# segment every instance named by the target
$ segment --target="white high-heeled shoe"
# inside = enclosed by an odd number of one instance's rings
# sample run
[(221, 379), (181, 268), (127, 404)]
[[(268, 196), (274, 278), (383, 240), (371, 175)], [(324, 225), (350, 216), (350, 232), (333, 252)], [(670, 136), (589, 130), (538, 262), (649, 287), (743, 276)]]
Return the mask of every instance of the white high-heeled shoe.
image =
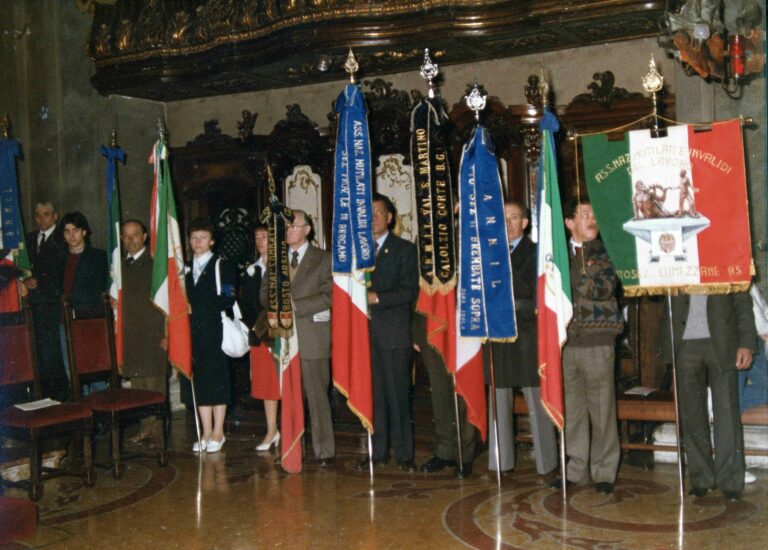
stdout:
[(262, 442), (261, 444), (257, 445), (255, 449), (258, 451), (268, 451), (274, 444), (276, 448), (279, 443), (281, 437), (280, 432), (277, 432), (270, 442)]
[(226, 441), (226, 438), (222, 436), (222, 441), (209, 440), (206, 450), (207, 453), (215, 453), (220, 451)]
[(209, 441), (207, 440), (200, 440), (202, 441), (197, 441), (193, 444), (192, 451), (196, 453), (200, 453), (201, 452), (206, 451)]

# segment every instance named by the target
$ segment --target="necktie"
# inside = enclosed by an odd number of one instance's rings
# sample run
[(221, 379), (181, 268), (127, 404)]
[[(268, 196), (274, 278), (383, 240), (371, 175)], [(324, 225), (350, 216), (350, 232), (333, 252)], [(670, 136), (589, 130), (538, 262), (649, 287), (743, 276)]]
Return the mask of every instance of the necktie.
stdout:
[(374, 241), (374, 256), (377, 256), (379, 248), (379, 245), (378, 241)]
[(45, 245), (46, 241), (46, 235), (45, 233), (41, 233), (41, 237), (39, 242), (38, 249), (40, 249)]
[(298, 255), (299, 255), (298, 251), (294, 251), (292, 253), (292, 257), (291, 262), (290, 264), (291, 268), (295, 269), (299, 266), (298, 259)]
[(130, 266), (135, 260), (134, 257), (130, 256), (128, 256), (126, 260), (126, 265)]

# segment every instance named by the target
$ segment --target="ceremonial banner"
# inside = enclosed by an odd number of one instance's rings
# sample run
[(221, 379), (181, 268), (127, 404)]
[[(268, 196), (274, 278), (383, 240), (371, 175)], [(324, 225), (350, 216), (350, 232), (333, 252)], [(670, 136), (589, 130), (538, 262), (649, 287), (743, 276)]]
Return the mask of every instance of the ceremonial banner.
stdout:
[(29, 274), (31, 270), (28, 254), (24, 239), (24, 230), (19, 205), (19, 199), (16, 168), (16, 157), (20, 156), (20, 148), (17, 139), (5, 137), (0, 140), (0, 249), (14, 250), (14, 260), (17, 268)]
[(349, 83), (337, 99), (335, 110), (340, 115), (336, 142), (334, 202), (332, 237), (333, 278), (332, 303), (332, 364), (334, 385), (348, 399), (347, 404), (369, 433), (373, 431), (373, 405), (366, 281), (365, 272), (373, 269), (375, 261), (372, 227), (372, 183), (367, 111), (361, 89), (356, 85)]
[(268, 303), (267, 317), (271, 328), (287, 330), (292, 327), (293, 321), (288, 254), (285, 243), (286, 221), (294, 219), (292, 211), (279, 202), (277, 196), (272, 194), (269, 206), (264, 209), (261, 221), (268, 226), (268, 252), (267, 267)]
[(619, 141), (609, 141), (605, 134), (582, 137), (585, 175), (592, 204), (606, 247), (627, 295), (664, 294), (668, 292), (724, 293), (748, 289), (754, 269), (752, 264), (743, 145), (740, 121), (736, 119), (713, 124), (701, 129), (686, 125), (667, 128), (667, 137), (652, 138), (649, 130), (630, 131)]
[(485, 441), (487, 432), (486, 397), (482, 354), (480, 341), (459, 338), (457, 328), (456, 301), (456, 267), (453, 213), (453, 190), (448, 158), (448, 150), (443, 125), (447, 120), (439, 98), (423, 98), (414, 109), (411, 118), (411, 157), (415, 180), (415, 201), (417, 210), (420, 277), (420, 292), (416, 309), (426, 316), (427, 341), (442, 357), (447, 370), (455, 377), (455, 390), (464, 400), (467, 406), (467, 418), (478, 430)]
[(336, 103), (335, 112), (339, 113), (339, 123), (337, 132), (335, 162), (335, 175), (332, 252), (334, 273), (349, 273), (354, 269), (373, 269), (375, 262), (372, 228), (371, 180), (371, 166), (367, 110), (362, 92), (359, 86), (351, 83), (345, 86)]
[(560, 126), (552, 112), (546, 111), (541, 123), (541, 147), (538, 198), (539, 203), (537, 271), (537, 299), (538, 368), (540, 379), (542, 405), (559, 430), (564, 429), (564, 403), (562, 365), (562, 348), (567, 338), (566, 328), (572, 317), (573, 312), (568, 252), (559, 189), (553, 134)]
[(169, 363), (190, 379), (192, 375), (191, 339), (189, 320), (189, 307), (186, 296), (184, 275), (185, 268), (179, 228), (168, 162), (168, 149), (162, 141), (157, 141), (154, 146), (149, 162), (154, 164), (154, 178), (151, 202), (150, 225), (150, 241), (153, 260), (151, 290), (152, 303), (165, 314)]
[(288, 473), (299, 473), (302, 468), (302, 446), (301, 442), (304, 432), (304, 413), (299, 348), (295, 323), (290, 323), (293, 327), (288, 332), (287, 336), (282, 335), (275, 339), (273, 353), (278, 362), (280, 373), (281, 399), (281, 465)]
[(114, 330), (117, 362), (120, 368), (123, 364), (123, 331), (122, 274), (121, 270), (122, 254), (120, 235), (121, 231), (121, 220), (116, 161), (125, 162), (125, 153), (121, 148), (116, 146), (108, 147), (102, 146), (99, 151), (107, 160), (107, 191), (108, 213), (108, 236), (107, 240), (110, 283), (110, 296), (117, 301)]
[(517, 336), (510, 255), (505, 223), (501, 182), (496, 156), (493, 152), (489, 134), (482, 125), (478, 125), (469, 141), (464, 147), (460, 168), (460, 232), (459, 313), (460, 333), (461, 337), (504, 342), (514, 341)]

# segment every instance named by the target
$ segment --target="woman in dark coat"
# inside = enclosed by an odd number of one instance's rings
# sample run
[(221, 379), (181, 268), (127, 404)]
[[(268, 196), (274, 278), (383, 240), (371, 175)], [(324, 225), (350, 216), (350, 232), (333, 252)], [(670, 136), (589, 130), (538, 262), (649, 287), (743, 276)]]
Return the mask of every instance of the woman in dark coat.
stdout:
[[(234, 302), (234, 271), (230, 264), (213, 253), (210, 249), (214, 243), (212, 226), (206, 220), (196, 220), (190, 225), (189, 240), (193, 253), (192, 269), (186, 274), (186, 289), (191, 312), (190, 320), (192, 341), (193, 377), (196, 398), (202, 426), (202, 446), (196, 442), (193, 447), (194, 452), (206, 451), (212, 453), (220, 451), (225, 441), (223, 430), (227, 405), (231, 403), (231, 384), (229, 360), (221, 349), (222, 339), (221, 312), (230, 309)], [(218, 268), (221, 290), (217, 291), (216, 274)]]
[(256, 446), (256, 451), (268, 451), (272, 445), (277, 445), (280, 440), (280, 434), (277, 428), (277, 412), (280, 395), (280, 383), (276, 365), (269, 348), (265, 342), (261, 341), (254, 330), (258, 319), (263, 310), (259, 297), (261, 285), (266, 283), (266, 268), (268, 245), (268, 231), (266, 226), (260, 225), (254, 229), (254, 234), (258, 259), (246, 271), (242, 280), (240, 305), (243, 313), (244, 322), (252, 329), (249, 333), (251, 378), (251, 396), (255, 399), (263, 399), (267, 426), (267, 432), (262, 442)]

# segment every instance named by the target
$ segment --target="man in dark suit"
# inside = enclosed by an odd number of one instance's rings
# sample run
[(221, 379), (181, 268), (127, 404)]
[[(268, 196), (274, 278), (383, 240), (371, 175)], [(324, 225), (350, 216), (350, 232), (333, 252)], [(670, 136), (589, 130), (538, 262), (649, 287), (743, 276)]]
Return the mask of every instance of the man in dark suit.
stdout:
[[(59, 284), (60, 291), (68, 297), (69, 303), (77, 316), (101, 315), (103, 311), (103, 293), (107, 291), (108, 268), (106, 252), (91, 246), (90, 241), (91, 231), (87, 219), (80, 211), (66, 213), (62, 218), (61, 223), (67, 247), (67, 252), (61, 273)], [(106, 389), (108, 383), (100, 381), (84, 386), (84, 393)], [(69, 362), (66, 349), (61, 349), (65, 362), (65, 367), (69, 370)], [(60, 327), (61, 343), (65, 342), (63, 323)]]
[[(164, 315), (151, 302), (152, 259), (146, 247), (147, 231), (144, 225), (136, 220), (128, 220), (122, 224), (121, 233), (122, 248), (121, 269), (122, 306), (123, 368), (123, 376), (130, 379), (132, 388), (151, 390), (167, 394), (168, 365), (167, 360)], [(155, 416), (142, 419), (139, 434), (131, 439), (136, 442), (148, 441), (153, 444), (159, 443), (160, 424)], [(117, 290), (115, 286), (110, 292), (113, 307), (117, 307)]]
[[(311, 218), (304, 211), (294, 210), (294, 220), (286, 229), (286, 243), (288, 247), (289, 273), (291, 281), (291, 297), (298, 339), (303, 393), (306, 397), (309, 409), (314, 456), (321, 466), (331, 466), (335, 460), (335, 444), (331, 410), (328, 392), (330, 380), (331, 333), (332, 262), (330, 253), (309, 243), (314, 234)], [(261, 293), (262, 304), (267, 303), (268, 285), (263, 283)]]
[[(681, 423), (689, 476), (692, 486), (691, 495), (701, 497), (717, 485), (727, 500), (738, 500), (744, 485), (745, 469), (743, 434), (738, 397), (738, 371), (749, 368), (756, 340), (756, 332), (751, 297), (746, 291), (732, 294), (697, 295), (679, 295), (672, 299), (672, 315), (674, 330)], [(709, 419), (707, 407), (707, 386), (711, 389), (714, 419), (714, 437), (715, 459), (712, 458)], [(665, 358), (671, 362), (671, 352), (669, 344), (669, 321), (665, 316), (660, 335)]]
[[(521, 387), (529, 410), (530, 430), (533, 437), (537, 473), (544, 475), (556, 468), (558, 463), (556, 439), (553, 425), (541, 403), (540, 382), (538, 370), (536, 303), (537, 279), (537, 247), (524, 233), (529, 224), (529, 215), (526, 207), (518, 201), (509, 201), (504, 204), (505, 217), (512, 267), (518, 339), (512, 343), (493, 343), (491, 348), (486, 347), (485, 354), (487, 372), (489, 367), (489, 356), (492, 348), (496, 396), (497, 416), (499, 436), (500, 464), (496, 462), (494, 429), (489, 429), (489, 470), (509, 471), (515, 467), (515, 444), (513, 414), (513, 387)], [(489, 427), (492, 421), (492, 412), (489, 405)]]
[(32, 270), (32, 277), (23, 281), (29, 291), (29, 298), (35, 329), (37, 357), (40, 375), (42, 396), (62, 400), (66, 400), (69, 393), (67, 377), (61, 352), (60, 333), (60, 290), (61, 270), (68, 250), (61, 230), (57, 225), (58, 215), (53, 204), (47, 201), (38, 203), (35, 208), (34, 218), (39, 230), (27, 234), (26, 239)]
[[(412, 343), (411, 338), (411, 318), (419, 290), (416, 248), (414, 244), (394, 235), (391, 230), (394, 226), (396, 211), (390, 199), (378, 193), (373, 198), (372, 224), (376, 255), (375, 269), (372, 275), (368, 296), (370, 316), (370, 336), (374, 414), (373, 455), (374, 464), (388, 462), (390, 444), (400, 468), (405, 471), (415, 471), (413, 438), (410, 405)], [(358, 465), (362, 468), (367, 467), (367, 458)]]

